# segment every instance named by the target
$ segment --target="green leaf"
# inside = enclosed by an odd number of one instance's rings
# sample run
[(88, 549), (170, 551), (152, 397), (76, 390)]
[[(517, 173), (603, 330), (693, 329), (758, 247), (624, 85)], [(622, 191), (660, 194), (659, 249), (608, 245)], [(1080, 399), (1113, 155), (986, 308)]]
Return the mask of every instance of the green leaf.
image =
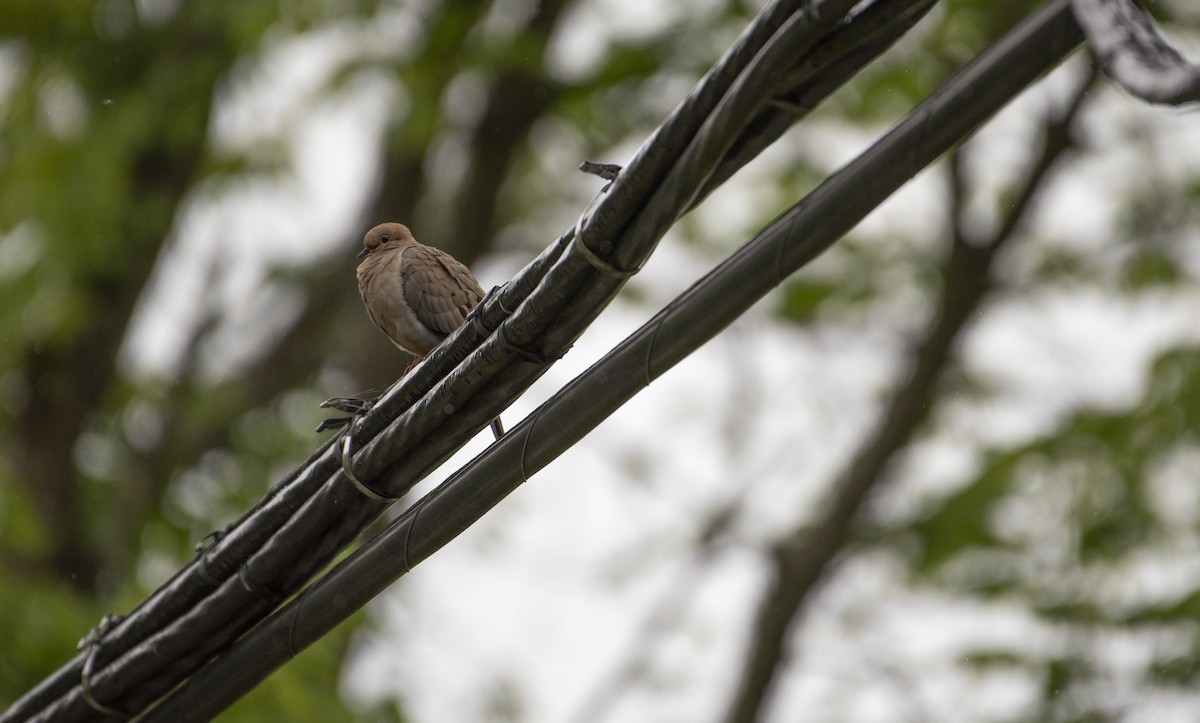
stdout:
[(790, 281), (785, 286), (779, 309), (779, 313), (785, 318), (794, 321), (804, 323), (812, 323), (821, 304), (837, 291), (837, 287), (832, 284), (815, 281)]

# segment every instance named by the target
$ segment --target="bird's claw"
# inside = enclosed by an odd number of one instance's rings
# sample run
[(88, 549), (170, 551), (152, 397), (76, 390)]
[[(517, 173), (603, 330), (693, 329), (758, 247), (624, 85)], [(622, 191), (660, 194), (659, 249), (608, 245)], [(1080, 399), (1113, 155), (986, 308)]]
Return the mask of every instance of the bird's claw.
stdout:
[(407, 375), (424, 361), (425, 357), (424, 355), (416, 355), (410, 362), (401, 374), (402, 377)]

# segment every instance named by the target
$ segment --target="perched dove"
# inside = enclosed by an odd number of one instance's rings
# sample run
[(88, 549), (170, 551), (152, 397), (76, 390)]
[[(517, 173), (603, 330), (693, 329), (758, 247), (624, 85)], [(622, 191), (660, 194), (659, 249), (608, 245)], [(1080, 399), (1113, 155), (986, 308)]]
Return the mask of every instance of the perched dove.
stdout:
[[(405, 372), (406, 374), (448, 335), (463, 324), (468, 315), (484, 296), (482, 288), (466, 266), (445, 252), (419, 243), (404, 224), (385, 223), (374, 227), (364, 237), (357, 274), (358, 288), (369, 316), (397, 347), (416, 356)], [(504, 433), (498, 418), (491, 424), (497, 438)]]

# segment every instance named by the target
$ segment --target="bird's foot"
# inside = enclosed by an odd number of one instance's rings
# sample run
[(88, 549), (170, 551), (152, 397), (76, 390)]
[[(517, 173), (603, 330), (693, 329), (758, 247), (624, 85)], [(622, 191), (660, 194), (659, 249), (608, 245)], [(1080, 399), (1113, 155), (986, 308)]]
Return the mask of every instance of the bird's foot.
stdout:
[(405, 369), (401, 376), (405, 376), (409, 373), (415, 368), (425, 359), (425, 355), (417, 355), (413, 359)]
[(321, 422), (316, 429), (318, 433), (347, 426), (356, 418), (364, 414), (372, 408), (375, 402), (371, 400), (365, 400), (351, 397), (347, 398), (336, 397), (324, 401), (320, 404), (320, 408), (331, 408), (352, 415), (348, 417), (339, 417), (326, 419)]

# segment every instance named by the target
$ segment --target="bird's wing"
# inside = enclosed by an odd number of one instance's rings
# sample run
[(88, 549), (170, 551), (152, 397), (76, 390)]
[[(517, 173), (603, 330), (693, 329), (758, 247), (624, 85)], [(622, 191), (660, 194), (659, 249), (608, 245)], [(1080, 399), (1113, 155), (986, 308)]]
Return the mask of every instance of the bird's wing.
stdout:
[(399, 267), (406, 301), (420, 322), (439, 334), (448, 335), (463, 323), (467, 315), (483, 298), (483, 291), (467, 267), (449, 255), (435, 248), (422, 245), (414, 245), (402, 250), (403, 259)]

